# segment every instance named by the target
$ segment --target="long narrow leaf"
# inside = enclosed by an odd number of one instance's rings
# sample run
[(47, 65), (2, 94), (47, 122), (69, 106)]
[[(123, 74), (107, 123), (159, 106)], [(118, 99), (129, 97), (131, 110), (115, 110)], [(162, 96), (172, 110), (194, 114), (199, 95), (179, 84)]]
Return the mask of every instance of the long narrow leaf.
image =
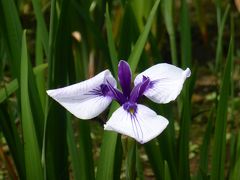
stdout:
[(189, 67), (190, 69), (191, 65), (192, 52), (191, 35), (189, 11), (188, 6), (186, 0), (182, 0), (181, 3), (181, 13), (180, 26), (181, 44), (181, 64), (183, 68)]
[(199, 168), (197, 176), (198, 179), (203, 179), (207, 178), (208, 172), (208, 159), (209, 147), (211, 138), (213, 122), (212, 115), (213, 117), (213, 112), (214, 110), (211, 111), (210, 117), (208, 121), (207, 127), (203, 138), (203, 142), (200, 149), (200, 155)]
[[(44, 153), (44, 165), (45, 177), (48, 179), (69, 179), (68, 160), (68, 156), (67, 141), (66, 130), (67, 126), (66, 121), (67, 119), (66, 112), (63, 107), (60, 107), (58, 103), (50, 100), (48, 106), (48, 111), (47, 118), (45, 122)], [(63, 0), (60, 8), (60, 12), (59, 21), (57, 21), (58, 17), (56, 17), (56, 9), (52, 9), (52, 20), (55, 22), (51, 22), (50, 41), (50, 46), (49, 73), (49, 89), (54, 88), (66, 86), (68, 79), (70, 70), (72, 72), (71, 65), (73, 62), (72, 58), (70, 29), (68, 18), (70, 0)], [(52, 4), (54, 8), (57, 5)], [(52, 3), (57, 3), (53, 0)]]
[(4, 101), (13, 93), (18, 89), (18, 81), (15, 79), (6, 85), (5, 86), (5, 87), (0, 89), (0, 103), (2, 103)]
[[(189, 81), (187, 81), (183, 90), (182, 97), (182, 102), (178, 101), (178, 106), (181, 106), (178, 108), (182, 108), (181, 117), (180, 127), (179, 148), (179, 179), (183, 179), (185, 180), (190, 179), (189, 153), (189, 134), (191, 119), (191, 105), (190, 98), (191, 100)], [(181, 3), (181, 19), (180, 23), (181, 33), (181, 63), (183, 68), (190, 67), (191, 69), (191, 35), (189, 17), (189, 12), (186, 0), (182, 0)]]
[(170, 42), (171, 53), (172, 63), (176, 65), (178, 64), (177, 61), (177, 54), (176, 41), (174, 25), (173, 20), (173, 1), (171, 0), (163, 0), (163, 4), (162, 6), (164, 19), (165, 21), (167, 31), (169, 36)]
[(125, 146), (127, 146), (126, 161), (126, 179), (136, 179), (136, 174), (137, 176), (136, 171), (136, 141), (132, 139), (128, 139), (127, 141), (127, 145)]
[(164, 179), (164, 163), (160, 147), (159, 146), (157, 141), (156, 140), (152, 140), (144, 145), (145, 150), (147, 154), (156, 178), (157, 179)]
[(220, 68), (221, 63), (222, 59), (222, 48), (223, 44), (222, 41), (224, 29), (227, 17), (229, 12), (230, 7), (229, 3), (226, 7), (223, 17), (220, 22), (219, 26), (218, 27), (218, 37), (217, 42), (216, 57), (216, 66), (215, 70), (218, 71)]
[(19, 77), (19, 73), (20, 71), (19, 66), (20, 68), (20, 63), (19, 58), (21, 54), (21, 45), (22, 29), (18, 13), (17, 9), (13, 0), (9, 0), (7, 1), (1, 0), (0, 3), (0, 8), (2, 9), (3, 15), (4, 16), (0, 16), (2, 22), (4, 22), (6, 35), (5, 37), (7, 40), (8, 45), (11, 59), (12, 71), (12, 72), (15, 77)]
[(44, 17), (42, 12), (41, 9), (41, 5), (40, 0), (32, 0), (33, 5), (34, 9), (34, 10), (38, 24), (38, 28), (40, 28), (39, 34), (40, 32), (41, 34), (41, 39), (45, 52), (45, 53), (48, 58), (49, 52), (48, 43), (49, 41), (47, 29), (46, 24), (44, 21)]
[(29, 98), (28, 73), (28, 57), (27, 53), (26, 36), (26, 31), (23, 32), (22, 41), (22, 46), (21, 67), (21, 98), (22, 120), (23, 139), (24, 143), (24, 149), (26, 168), (26, 179), (30, 180), (33, 179), (37, 179), (42, 180), (43, 178), (43, 173), (41, 165), (40, 151), (38, 146), (36, 132), (33, 120), (33, 116), (31, 110), (30, 102)]
[(136, 150), (136, 166), (137, 176), (139, 180), (144, 180), (144, 169), (143, 164), (140, 157), (140, 152), (139, 151), (141, 150), (137, 149)]
[[(7, 84), (5, 84), (3, 88), (0, 89), (0, 103), (2, 103), (4, 101), (11, 95), (17, 91), (19, 87), (17, 79), (15, 79), (13, 80)], [(38, 66), (33, 69), (33, 70), (36, 76), (39, 72), (40, 73), (47, 68), (47, 64), (42, 64)]]
[[(118, 134), (114, 132), (106, 131), (103, 136), (103, 141), (102, 143), (100, 157), (98, 162), (96, 178), (98, 180), (113, 179), (114, 176), (115, 178), (115, 170), (114, 172), (116, 165), (122, 164), (120, 163), (122, 162), (115, 162), (115, 156), (120, 156), (121, 158), (121, 154), (116, 154), (117, 152), (117, 148), (122, 148), (120, 147), (122, 146), (119, 147), (119, 136)], [(118, 104), (117, 103), (113, 103), (110, 110), (110, 114), (118, 108)], [(119, 179), (119, 178), (120, 177), (116, 178)]]
[(135, 72), (136, 69), (141, 55), (148, 37), (149, 32), (150, 32), (153, 20), (155, 15), (157, 11), (158, 6), (160, 2), (160, 0), (156, 0), (156, 1), (150, 13), (143, 31), (137, 41), (131, 53), (129, 59), (128, 57), (128, 62), (133, 72)]
[(117, 76), (117, 67), (118, 61), (116, 49), (114, 43), (112, 31), (112, 25), (109, 13), (108, 5), (107, 4), (106, 11), (106, 25), (107, 29), (108, 43), (109, 50), (112, 64), (114, 75)]
[[(45, 77), (44, 75), (45, 73), (41, 71), (42, 72), (38, 72), (38, 74), (36, 76), (36, 82), (40, 98), (41, 103), (42, 105), (42, 109), (44, 109), (45, 105), (46, 94), (45, 93), (46, 89), (45, 88)], [(43, 50), (41, 41), (42, 37), (41, 30), (39, 22), (37, 26), (36, 39), (36, 46), (35, 50), (36, 62), (37, 65), (41, 65), (43, 62)]]
[(238, 180), (238, 179), (240, 176), (240, 170), (239, 172), (240, 166), (240, 133), (238, 130), (238, 133), (236, 145), (236, 153), (235, 158), (236, 156), (235, 163), (235, 164), (230, 175), (230, 180)]
[(189, 153), (189, 133), (190, 127), (191, 113), (191, 109), (189, 93), (187, 83), (186, 85), (186, 89), (183, 95), (183, 108), (182, 112), (181, 121), (180, 127), (181, 127), (180, 131), (179, 146), (179, 175), (181, 179), (190, 179), (190, 175), (189, 158), (188, 159)]
[[(177, 156), (177, 152), (175, 134), (174, 120), (173, 107), (171, 104), (168, 104), (161, 107), (159, 107), (159, 105), (155, 105), (158, 106), (158, 112), (160, 114), (167, 118), (169, 120), (169, 124), (162, 134), (163, 135), (160, 135), (158, 139), (159, 139), (160, 147), (162, 154), (162, 159), (167, 161), (169, 169), (170, 169), (172, 179), (177, 179), (178, 177), (178, 175), (177, 171), (178, 165), (176, 162)], [(163, 163), (159, 161), (158, 163), (162, 163), (161, 164)]]
[[(5, 39), (6, 37), (7, 46), (9, 54), (10, 59), (11, 71), (15, 79), (16, 77), (19, 82), (20, 78), (20, 65), (21, 49), (22, 27), (20, 21), (20, 20), (17, 9), (13, 0), (8, 0), (10, 1), (0, 1), (0, 2), (2, 6), (0, 6), (3, 10), (3, 16), (0, 16), (1, 20), (3, 21), (4, 27), (6, 34)], [(28, 72), (29, 74), (29, 98), (32, 109), (32, 112), (35, 116), (34, 120), (34, 124), (36, 127), (36, 133), (39, 145), (42, 146), (43, 128), (43, 110), (40, 102), (39, 93), (38, 93), (36, 84), (32, 69), (31, 63), (29, 62), (28, 61), (29, 67), (30, 67)], [(21, 99), (20, 96), (19, 91), (17, 91), (17, 101), (20, 107), (20, 103)]]
[(17, 169), (18, 174), (20, 179), (26, 179), (25, 164), (24, 156), (23, 145), (20, 137), (17, 131), (17, 128), (14, 122), (13, 118), (11, 118), (11, 117), (7, 110), (7, 104), (5, 103), (1, 103), (0, 108), (0, 129), (4, 136), (8, 145), (15, 164)]
[[(130, 3), (125, 3), (124, 6), (124, 12), (121, 23), (121, 28), (119, 34), (120, 37), (119, 42), (118, 53), (120, 58), (122, 59), (126, 59), (130, 56), (133, 44), (134, 43), (136, 42), (140, 34), (140, 31), (138, 25), (136, 21), (136, 17), (134, 15), (133, 8)], [(131, 24), (131, 26), (128, 25)]]
[(93, 21), (90, 16), (88, 8), (86, 7), (86, 3), (83, 3), (83, 5), (81, 5), (76, 1), (78, 0), (72, 0), (73, 7), (76, 8), (77, 11), (80, 16), (84, 20), (86, 24), (91, 30), (91, 34), (93, 35), (95, 44), (97, 47), (97, 48), (101, 49), (101, 51), (106, 59), (107, 62), (110, 63), (109, 55), (107, 45), (104, 40), (102, 35), (99, 29)]
[(171, 180), (170, 170), (169, 169), (168, 164), (165, 160), (164, 165), (164, 172), (165, 170), (164, 175), (164, 180)]
[(226, 147), (225, 148), (226, 142), (226, 131), (227, 119), (227, 115), (228, 99), (230, 91), (231, 73), (231, 63), (232, 59), (231, 54), (233, 44), (232, 43), (232, 38), (230, 41), (227, 60), (224, 73), (220, 94), (220, 98), (218, 104), (217, 111), (217, 115), (215, 124), (215, 128), (214, 139), (212, 163), (211, 176), (211, 180), (220, 180), (224, 179), (224, 170)]
[(80, 171), (81, 171), (80, 163), (81, 161), (79, 156), (78, 153), (75, 141), (74, 140), (74, 134), (71, 123), (70, 118), (68, 118), (67, 125), (67, 140), (69, 149), (69, 153), (71, 158), (72, 163), (73, 173), (74, 179), (78, 179), (83, 178), (81, 179), (86, 179), (86, 175), (81, 173)]

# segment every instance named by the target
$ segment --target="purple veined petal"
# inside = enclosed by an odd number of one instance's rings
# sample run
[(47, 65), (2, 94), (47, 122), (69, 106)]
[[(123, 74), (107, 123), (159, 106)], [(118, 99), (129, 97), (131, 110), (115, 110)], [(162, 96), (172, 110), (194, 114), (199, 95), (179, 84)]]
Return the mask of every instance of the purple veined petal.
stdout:
[(132, 102), (137, 102), (138, 100), (143, 94), (148, 87), (148, 86), (150, 83), (150, 79), (145, 77), (144, 77), (143, 81), (136, 85), (133, 89), (130, 95), (130, 97), (129, 101)]
[(93, 118), (97, 116), (101, 113), (108, 107), (112, 100), (112, 97), (108, 95), (109, 91), (106, 83), (108, 82), (112, 87), (116, 88), (116, 81), (109, 70), (106, 70), (89, 79), (79, 83), (68, 86), (67, 87), (50, 90), (47, 91), (47, 94), (68, 110), (71, 113), (75, 116), (81, 119), (89, 119)]
[(111, 118), (107, 122), (104, 127), (105, 130), (115, 131), (115, 132), (129, 136), (135, 139), (140, 143), (142, 144), (147, 142), (158, 136), (167, 126), (169, 121), (165, 118), (156, 114), (154, 111), (144, 105), (138, 104), (134, 113), (132, 110), (129, 111), (123, 108), (123, 106), (119, 108), (112, 114)]
[(107, 83), (107, 88), (109, 89), (109, 93), (108, 93), (110, 97), (115, 100), (121, 105), (125, 103), (127, 99), (126, 98), (118, 89), (113, 87), (108, 81)]
[(125, 97), (129, 97), (131, 90), (131, 70), (129, 65), (126, 61), (122, 60), (121, 60), (118, 65), (118, 76), (119, 82), (122, 88), (122, 91)]
[(150, 80), (150, 86), (145, 90), (144, 95), (146, 96), (153, 101), (157, 103), (167, 103), (173, 100), (175, 100), (180, 93), (181, 91), (186, 78), (190, 77), (191, 73), (190, 69), (188, 67), (186, 70), (182, 70), (182, 69), (170, 64), (162, 63), (163, 64), (158, 64), (153, 66), (141, 73), (135, 78), (134, 83), (136, 85), (140, 83), (144, 78), (144, 76), (149, 78)]

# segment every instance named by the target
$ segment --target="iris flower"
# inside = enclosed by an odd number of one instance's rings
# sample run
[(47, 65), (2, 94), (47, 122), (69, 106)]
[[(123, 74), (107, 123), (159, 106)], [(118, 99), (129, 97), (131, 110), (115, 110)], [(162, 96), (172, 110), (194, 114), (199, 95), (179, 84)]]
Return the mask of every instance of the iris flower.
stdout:
[(114, 100), (118, 102), (120, 106), (112, 115), (104, 126), (104, 129), (117, 132), (131, 137), (135, 139), (140, 143), (145, 143), (156, 137), (165, 129), (168, 124), (168, 120), (162, 116), (158, 115), (151, 109), (146, 106), (138, 103), (141, 96), (145, 96), (156, 103), (162, 103), (164, 104), (176, 99), (176, 98), (180, 93), (186, 78), (190, 76), (191, 72), (188, 67), (185, 71), (173, 65), (163, 63), (155, 65), (137, 75), (134, 81), (134, 86), (131, 90), (131, 84), (132, 74), (129, 65), (125, 60), (120, 60), (118, 67), (118, 78), (122, 91), (118, 90), (116, 81), (109, 70), (106, 70), (89, 79), (82, 82), (58, 89), (48, 90), (47, 93), (50, 96), (64, 107), (71, 113), (78, 118), (83, 119), (91, 119), (97, 116), (105, 110), (110, 104)]

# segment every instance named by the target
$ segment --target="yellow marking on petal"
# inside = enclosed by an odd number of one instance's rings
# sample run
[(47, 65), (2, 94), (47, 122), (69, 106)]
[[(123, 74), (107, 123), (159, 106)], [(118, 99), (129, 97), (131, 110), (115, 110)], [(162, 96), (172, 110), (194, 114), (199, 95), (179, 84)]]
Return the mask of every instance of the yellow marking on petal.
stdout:
[(134, 114), (135, 111), (134, 108), (129, 108), (129, 112), (132, 114)]

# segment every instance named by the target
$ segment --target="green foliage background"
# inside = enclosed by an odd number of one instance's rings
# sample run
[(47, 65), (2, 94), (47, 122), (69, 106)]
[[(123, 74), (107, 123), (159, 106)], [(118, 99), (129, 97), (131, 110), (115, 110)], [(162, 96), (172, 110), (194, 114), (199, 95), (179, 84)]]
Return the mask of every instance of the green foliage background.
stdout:
[[(239, 13), (237, 9), (240, 4), (225, 0), (206, 1), (194, 0), (190, 2), (185, 0), (147, 0), (0, 0), (0, 139), (0, 164), (0, 172), (7, 171), (5, 176), (14, 179), (48, 179), (52, 180), (67, 179), (95, 179), (99, 180), (126, 179), (147, 179), (151, 178), (165, 180), (209, 179), (216, 180), (227, 179), (236, 180), (240, 178), (240, 164), (239, 91), (239, 63), (240, 51), (239, 40), (240, 34)], [(192, 71), (192, 77), (188, 79), (180, 96), (177, 101), (166, 105), (157, 105), (147, 101), (148, 105), (158, 113), (166, 117), (170, 123), (162, 134), (148, 143), (141, 145), (130, 139), (113, 132), (103, 131), (101, 124), (109, 118), (118, 105), (113, 103), (107, 112), (93, 120), (85, 121), (77, 119), (68, 113), (58, 104), (47, 96), (46, 90), (61, 87), (81, 81), (90, 77), (107, 68), (117, 77), (117, 67), (119, 59), (126, 59), (130, 65), (134, 75), (155, 64), (163, 62), (167, 62), (183, 68), (189, 67)], [(205, 91), (198, 84), (206, 73), (211, 75), (207, 78), (215, 77), (208, 86), (214, 86), (210, 96), (203, 96), (203, 103), (196, 101), (196, 95)], [(200, 140), (195, 143), (194, 139)]]

